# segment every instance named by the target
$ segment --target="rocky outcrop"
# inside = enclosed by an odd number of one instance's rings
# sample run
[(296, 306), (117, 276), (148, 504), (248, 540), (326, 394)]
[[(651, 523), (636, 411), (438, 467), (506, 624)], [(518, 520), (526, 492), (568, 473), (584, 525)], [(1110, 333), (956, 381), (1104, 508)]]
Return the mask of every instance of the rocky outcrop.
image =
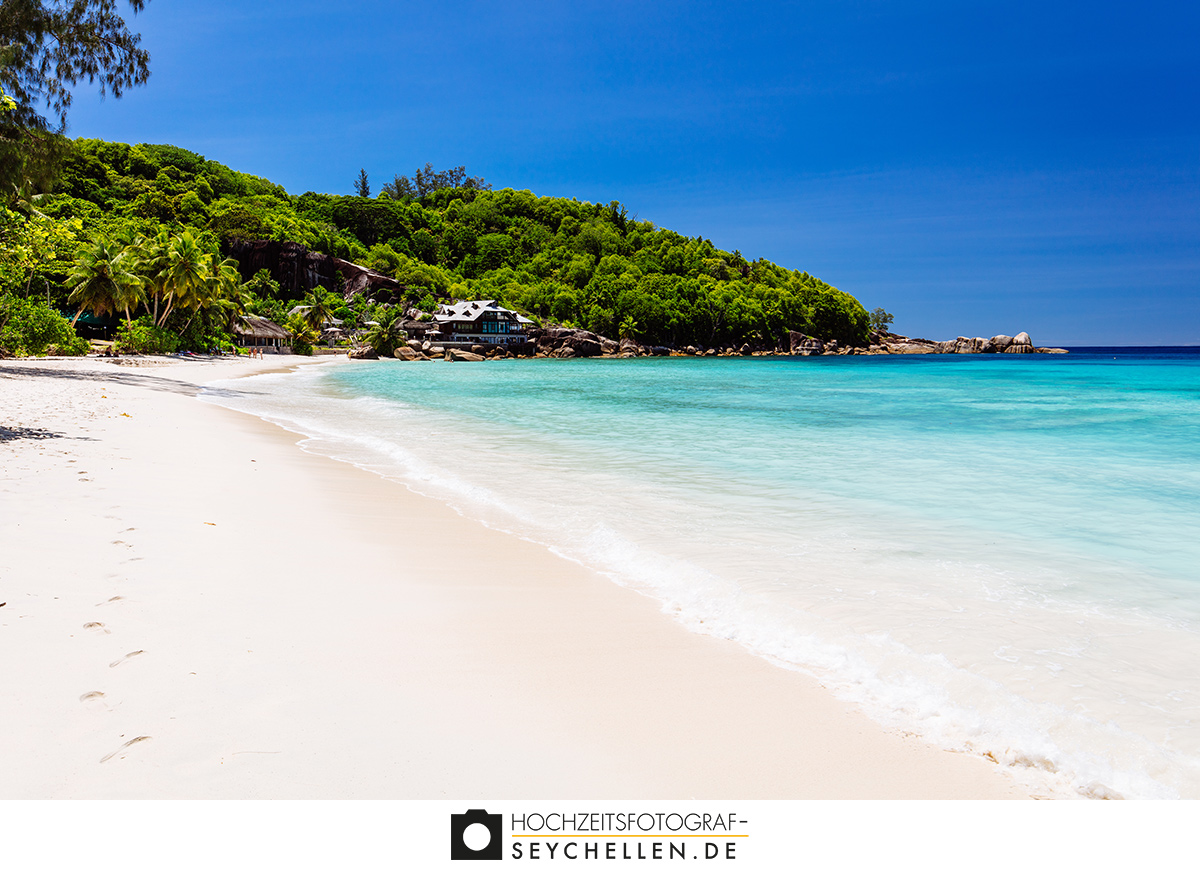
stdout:
[(319, 252), (310, 251), (300, 243), (269, 240), (246, 241), (235, 239), (228, 243), (225, 253), (237, 260), (243, 280), (248, 280), (260, 270), (266, 269), (281, 288), (283, 297), (288, 300), (298, 300), (317, 286), (339, 291), (348, 299), (356, 294), (385, 301), (404, 294), (405, 287), (394, 279), (357, 264)]
[(480, 362), (485, 360), (485, 357), (479, 354), (457, 349), (452, 349), (448, 351), (447, 359), (459, 362)]
[(572, 349), (577, 357), (594, 357), (603, 355), (603, 344), (598, 337), (591, 334), (587, 336), (575, 336), (564, 338), (562, 347), (568, 347)]
[(960, 336), (953, 340), (937, 343), (940, 347), (940, 353), (971, 354), (984, 353), (989, 340), (978, 337), (972, 338)]
[(528, 336), (536, 345), (537, 353), (549, 356), (564, 356), (553, 353), (564, 348), (571, 348), (573, 357), (590, 357), (601, 356), (604, 352), (604, 344), (606, 340), (594, 333), (584, 330), (561, 327), (549, 327), (542, 329), (531, 329)]
[(817, 339), (796, 331), (788, 331), (790, 354), (795, 355), (806, 356), (813, 355), (820, 355), (824, 353), (824, 343)]
[(899, 354), (930, 354), (943, 353), (941, 343), (921, 338), (912, 338), (887, 332), (880, 334), (882, 353)]
[(507, 352), (514, 356), (531, 357), (535, 355), (537, 348), (535, 343), (531, 342), (525, 342), (521, 343), (512, 343), (506, 346)]
[(394, 357), (401, 360), (410, 361), (420, 359), (423, 355), (407, 345), (394, 349)]
[(368, 360), (375, 360), (379, 359), (379, 355), (373, 348), (366, 346), (361, 346), (351, 349), (348, 353), (349, 359)]
[(1033, 344), (1027, 332), (1019, 332), (1013, 339), (1006, 350), (1006, 353), (1033, 353), (1034, 349)]

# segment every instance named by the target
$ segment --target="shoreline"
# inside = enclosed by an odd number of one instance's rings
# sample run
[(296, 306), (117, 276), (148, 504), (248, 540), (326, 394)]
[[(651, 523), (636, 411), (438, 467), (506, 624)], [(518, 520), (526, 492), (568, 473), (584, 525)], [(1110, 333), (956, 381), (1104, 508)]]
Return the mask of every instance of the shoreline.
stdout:
[[(98, 361), (0, 361), (5, 429), (25, 435), (1, 441), (5, 513), (0, 533), (0, 645), (18, 672), (1, 704), (10, 729), (10, 752), (0, 766), (4, 797), (165, 797), (444, 798), (448, 797), (1027, 798), (996, 764), (886, 732), (804, 675), (779, 668), (730, 642), (691, 633), (660, 612), (655, 602), (535, 545), (463, 518), (448, 507), (354, 466), (297, 449), (298, 436), (266, 421), (194, 399), (200, 383), (281, 368), (235, 360), (126, 367)], [(448, 551), (466, 568), (446, 568)]]

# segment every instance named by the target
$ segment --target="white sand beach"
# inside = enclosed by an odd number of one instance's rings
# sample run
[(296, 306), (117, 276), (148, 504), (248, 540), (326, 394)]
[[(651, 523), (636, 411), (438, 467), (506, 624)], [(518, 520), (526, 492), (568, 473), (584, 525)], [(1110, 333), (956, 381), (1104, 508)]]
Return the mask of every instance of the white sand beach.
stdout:
[(6, 665), (0, 700), (6, 752), (0, 757), (0, 798), (1025, 798), (994, 764), (885, 731), (803, 675), (774, 666), (731, 643), (690, 633), (662, 613), (655, 602), (535, 545), (464, 519), (447, 507), (355, 467), (303, 452), (292, 432), (195, 399), (198, 384), (278, 367), (280, 360), (116, 363), (92, 359), (0, 361), (0, 656)]

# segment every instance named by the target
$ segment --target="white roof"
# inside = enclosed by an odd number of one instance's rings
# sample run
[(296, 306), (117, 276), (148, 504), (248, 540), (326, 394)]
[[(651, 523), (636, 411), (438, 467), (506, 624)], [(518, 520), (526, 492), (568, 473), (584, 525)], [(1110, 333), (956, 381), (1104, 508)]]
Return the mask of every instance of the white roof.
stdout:
[(443, 322), (461, 321), (472, 322), (476, 320), (484, 310), (489, 310), (499, 313), (511, 314), (521, 323), (532, 323), (528, 319), (524, 318), (515, 312), (502, 307), (494, 300), (476, 300), (472, 301), (462, 301), (448, 305), (444, 304), (440, 305), (438, 312), (434, 314), (434, 321)]

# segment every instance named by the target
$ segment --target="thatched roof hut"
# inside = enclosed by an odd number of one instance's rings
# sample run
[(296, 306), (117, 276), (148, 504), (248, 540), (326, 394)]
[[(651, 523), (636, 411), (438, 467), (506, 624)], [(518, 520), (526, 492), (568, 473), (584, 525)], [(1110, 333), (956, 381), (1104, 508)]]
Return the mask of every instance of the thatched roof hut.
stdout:
[(264, 317), (252, 315), (244, 315), (233, 324), (233, 331), (239, 336), (242, 346), (264, 346), (277, 348), (290, 347), (291, 341), (290, 335), (286, 329)]

